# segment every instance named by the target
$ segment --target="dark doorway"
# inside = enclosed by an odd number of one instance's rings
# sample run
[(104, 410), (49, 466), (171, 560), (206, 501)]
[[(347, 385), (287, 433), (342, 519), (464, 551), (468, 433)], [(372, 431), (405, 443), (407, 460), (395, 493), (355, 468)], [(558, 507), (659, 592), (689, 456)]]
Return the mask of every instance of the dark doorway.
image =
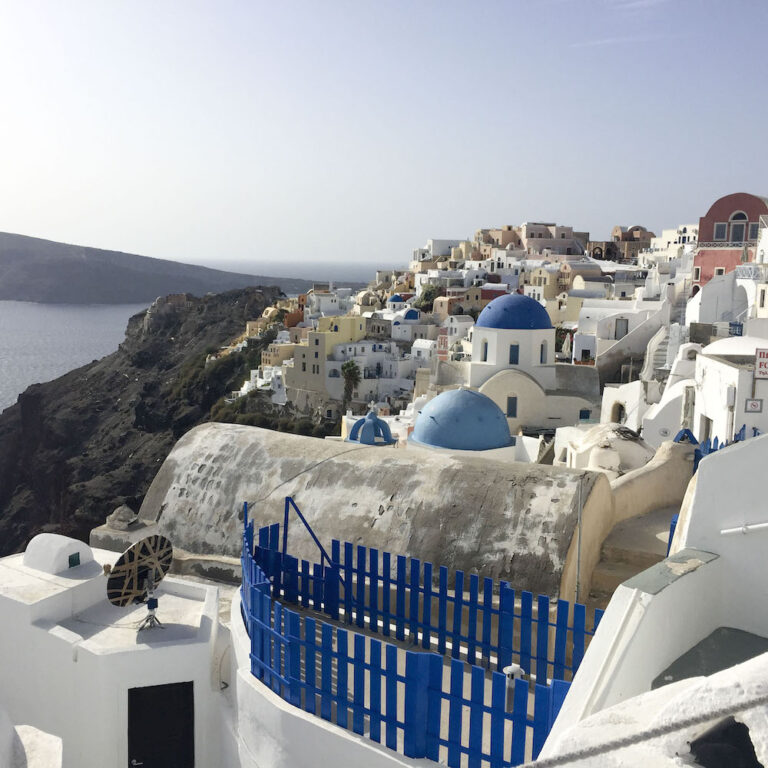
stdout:
[(194, 695), (192, 682), (170, 684), (128, 689), (128, 765), (146, 768), (194, 768)]

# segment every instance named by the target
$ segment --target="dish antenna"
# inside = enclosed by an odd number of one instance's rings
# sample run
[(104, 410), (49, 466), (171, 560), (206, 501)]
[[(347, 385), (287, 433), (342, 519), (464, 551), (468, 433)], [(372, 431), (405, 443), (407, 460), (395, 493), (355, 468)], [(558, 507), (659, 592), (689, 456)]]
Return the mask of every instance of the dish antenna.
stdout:
[(154, 593), (155, 587), (163, 578), (169, 570), (173, 557), (172, 542), (160, 535), (152, 535), (136, 543), (123, 553), (108, 573), (107, 590), (107, 598), (115, 606), (124, 607), (134, 603), (147, 603), (148, 614), (139, 625), (138, 630), (158, 626), (162, 628), (162, 624), (156, 615), (158, 601)]

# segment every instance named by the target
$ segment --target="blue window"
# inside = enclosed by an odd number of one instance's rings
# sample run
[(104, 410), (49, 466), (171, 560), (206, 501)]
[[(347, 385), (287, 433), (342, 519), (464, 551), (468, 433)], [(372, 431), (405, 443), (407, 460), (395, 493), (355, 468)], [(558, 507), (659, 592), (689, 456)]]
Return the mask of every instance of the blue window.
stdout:
[(587, 420), (590, 418), (591, 412), (589, 409), (581, 409), (579, 412), (579, 419), (582, 420)]
[(517, 396), (507, 396), (507, 403), (506, 414), (508, 418), (517, 418)]
[(517, 365), (519, 362), (519, 344), (514, 344), (509, 346), (509, 364), (513, 365)]

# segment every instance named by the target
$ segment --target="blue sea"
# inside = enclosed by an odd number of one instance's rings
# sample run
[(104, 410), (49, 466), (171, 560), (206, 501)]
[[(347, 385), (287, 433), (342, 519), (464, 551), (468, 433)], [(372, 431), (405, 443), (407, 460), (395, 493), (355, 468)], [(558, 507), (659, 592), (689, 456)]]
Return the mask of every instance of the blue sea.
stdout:
[(0, 411), (16, 402), (18, 394), (32, 384), (52, 380), (73, 369), (114, 352), (123, 340), (129, 317), (145, 309), (147, 305), (63, 305), (8, 301), (0, 301)]

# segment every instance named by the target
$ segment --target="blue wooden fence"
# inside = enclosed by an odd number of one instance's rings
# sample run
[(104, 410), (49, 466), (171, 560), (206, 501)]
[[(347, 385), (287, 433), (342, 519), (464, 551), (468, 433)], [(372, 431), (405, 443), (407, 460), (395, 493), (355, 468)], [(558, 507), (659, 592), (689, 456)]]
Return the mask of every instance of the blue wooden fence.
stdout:
[(430, 563), (333, 539), (329, 566), (301, 561), (280, 551), (281, 526), (276, 524), (259, 529), (253, 557), (273, 584), (273, 597), (324, 613), (331, 618), (436, 652), (500, 671), (514, 662), (542, 683), (548, 679), (571, 680), (582, 659), (589, 638), (594, 632), (603, 612), (597, 609), (588, 628), (586, 606), (514, 589), (508, 583), (458, 571), (451, 573), (443, 566), (436, 568)]
[(747, 427), (744, 423), (741, 428), (735, 433), (732, 441), (720, 441), (717, 436), (712, 439), (708, 438), (702, 442), (698, 442), (689, 429), (680, 430), (674, 439), (674, 442), (679, 442), (686, 441), (695, 444), (693, 472), (695, 473), (701, 460), (706, 456), (735, 443), (741, 442), (751, 437), (755, 437), (761, 434), (759, 429), (754, 427), (751, 428), (752, 435), (748, 435)]
[[(521, 592), (518, 612), (514, 592), (501, 582), (498, 600), (492, 599), (493, 589), (484, 582), (481, 601), (478, 580), (469, 577), (469, 597), (462, 592), (463, 575), (455, 574), (453, 598), (448, 590), (448, 573), (439, 569), (437, 592), (433, 591), (431, 564), (411, 561), (409, 570), (398, 558), (392, 570), (377, 566), (391, 561), (389, 554), (370, 549), (339, 561), (337, 557), (349, 547), (335, 542), (330, 566), (297, 562), (278, 550), (279, 525), (258, 530), (258, 545), (246, 509), (242, 559), (242, 614), (251, 642), (251, 672), (289, 703), (409, 756), (439, 760), (450, 766), (514, 766), (539, 753), (570, 685), (560, 678), (578, 668), (587, 635), (584, 606), (576, 606), (573, 626), (567, 627), (567, 603), (559, 600), (554, 623), (549, 621), (549, 599), (538, 597), (535, 616), (533, 596)], [(389, 636), (392, 642), (356, 633), (282, 606), (283, 599)], [(519, 678), (512, 681), (499, 671), (486, 670), (489, 665), (499, 669), (514, 657), (528, 673), (535, 668), (537, 684)], [(547, 657), (550, 633), (555, 637), (552, 658)], [(377, 588), (377, 579), (385, 582), (389, 573), (390, 589)], [(544, 684), (548, 668), (553, 671), (552, 685)], [(479, 628), (477, 632), (466, 631), (464, 620)], [(421, 650), (407, 650), (409, 644), (418, 641)], [(515, 621), (520, 642), (514, 646)], [(529, 693), (532, 689), (532, 712), (529, 716)], [(453, 599), (451, 622), (447, 605)], [(443, 656), (429, 651), (436, 647)], [(484, 666), (476, 665), (479, 654)], [(444, 655), (451, 656), (448, 668)]]

